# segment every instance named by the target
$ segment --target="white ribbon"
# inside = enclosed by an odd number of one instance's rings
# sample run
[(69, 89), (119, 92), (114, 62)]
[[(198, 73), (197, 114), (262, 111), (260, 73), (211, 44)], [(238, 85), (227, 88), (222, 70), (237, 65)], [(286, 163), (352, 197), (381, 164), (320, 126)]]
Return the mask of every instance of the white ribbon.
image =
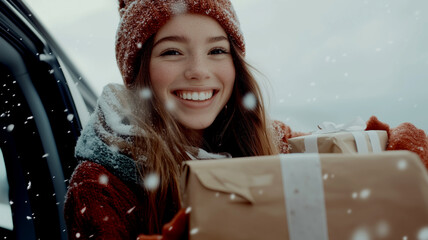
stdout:
[(369, 150), (367, 146), (366, 134), (368, 134), (373, 151), (374, 152), (381, 152), (380, 140), (378, 134), (374, 131), (365, 131), (366, 125), (364, 121), (359, 117), (354, 120), (346, 124), (336, 124), (332, 122), (324, 122), (318, 126), (319, 130), (308, 136), (305, 136), (304, 141), (305, 149), (305, 153), (319, 153), (317, 139), (319, 134), (324, 134), (340, 132), (346, 131), (352, 133), (354, 137), (358, 153), (369, 153)]
[(358, 153), (362, 153), (364, 154), (369, 153), (368, 147), (367, 145), (367, 141), (364, 132), (352, 132), (352, 133), (354, 137)]
[(374, 153), (378, 153), (382, 152), (381, 144), (380, 141), (378, 133), (375, 131), (366, 131), (367, 135), (368, 134), (373, 150)]
[(318, 137), (319, 136), (315, 135), (304, 136), (305, 153), (317, 153), (319, 152), (318, 148), (318, 144), (317, 141)]
[(321, 240), (328, 240), (328, 235), (326, 211), (322, 175), (319, 154), (284, 154), (280, 156), (283, 183), (285, 204), (286, 207), (289, 236), (289, 240), (308, 240), (312, 239)]
[(362, 118), (358, 117), (356, 119), (346, 124), (336, 124), (333, 122), (323, 122), (322, 124), (318, 125), (319, 130), (313, 133), (316, 134), (335, 133), (335, 132), (348, 131), (350, 132), (355, 131), (364, 131), (366, 127), (366, 124)]

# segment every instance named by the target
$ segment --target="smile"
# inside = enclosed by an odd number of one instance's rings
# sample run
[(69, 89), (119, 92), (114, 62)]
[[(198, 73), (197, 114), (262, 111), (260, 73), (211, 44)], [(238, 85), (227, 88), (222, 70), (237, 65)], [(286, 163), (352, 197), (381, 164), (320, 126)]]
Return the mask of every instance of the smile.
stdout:
[(201, 101), (205, 101), (211, 99), (215, 93), (215, 91), (214, 90), (202, 91), (183, 91), (179, 90), (181, 91), (175, 91), (174, 94), (180, 98), (184, 100)]

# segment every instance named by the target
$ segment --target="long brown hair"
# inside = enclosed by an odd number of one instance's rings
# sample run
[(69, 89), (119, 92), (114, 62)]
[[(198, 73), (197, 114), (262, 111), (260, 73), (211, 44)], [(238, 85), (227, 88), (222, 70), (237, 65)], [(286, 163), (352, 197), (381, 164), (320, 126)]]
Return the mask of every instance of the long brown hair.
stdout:
[[(195, 140), (185, 132), (185, 128), (174, 119), (154, 93), (150, 98), (140, 98), (136, 104), (134, 123), (145, 129), (146, 135), (136, 138), (136, 144), (144, 149), (144, 154), (146, 161), (141, 161), (136, 151), (134, 157), (143, 180), (147, 174), (156, 173), (160, 180), (159, 188), (153, 190), (143, 189), (145, 197), (144, 199), (146, 206), (143, 210), (143, 217), (146, 222), (146, 233), (159, 233), (164, 223), (170, 220), (180, 207), (179, 181), (181, 164), (190, 158), (188, 154), (195, 154)], [(261, 92), (259, 87), (238, 47), (231, 40), (231, 53), (236, 73), (236, 77), (232, 94), (226, 106), (219, 114), (211, 126), (204, 130), (202, 148), (213, 153), (226, 152), (235, 157), (278, 154), (278, 151), (274, 144), (265, 110)], [(149, 68), (151, 53), (153, 47), (154, 35), (145, 42), (142, 48), (138, 74), (129, 87), (137, 96), (142, 89), (152, 89), (149, 73)], [(256, 101), (255, 108), (247, 109), (243, 104), (243, 99), (246, 94), (252, 94)]]

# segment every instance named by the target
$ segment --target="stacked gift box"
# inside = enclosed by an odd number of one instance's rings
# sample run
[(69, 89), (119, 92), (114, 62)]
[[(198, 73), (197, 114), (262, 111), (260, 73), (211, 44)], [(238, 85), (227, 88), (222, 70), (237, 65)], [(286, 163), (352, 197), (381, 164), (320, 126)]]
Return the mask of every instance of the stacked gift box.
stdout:
[(183, 185), (183, 205), (191, 208), (190, 219), (190, 240), (228, 239), (288, 239), (293, 240), (304, 239), (330, 240), (357, 239), (421, 239), (428, 231), (428, 173), (416, 154), (405, 151), (383, 152), (387, 142), (386, 133), (381, 131), (371, 132), (357, 131), (345, 132), (336, 132), (310, 135), (290, 141), (295, 151), (307, 152), (314, 151), (314, 144), (320, 153), (297, 153), (273, 156), (252, 157), (217, 160), (189, 161), (184, 164)]
[(318, 126), (318, 130), (309, 135), (288, 139), (290, 146), (290, 152), (293, 153), (378, 153), (386, 149), (388, 138), (386, 131), (364, 131), (366, 124), (361, 118), (358, 118), (347, 124), (336, 124), (332, 122), (325, 122), (319, 125)]
[(341, 132), (322, 134), (315, 134), (293, 138), (289, 139), (290, 149), (290, 153), (373, 153), (377, 153), (385, 150), (386, 148), (388, 138), (386, 131), (360, 131), (356, 132)]

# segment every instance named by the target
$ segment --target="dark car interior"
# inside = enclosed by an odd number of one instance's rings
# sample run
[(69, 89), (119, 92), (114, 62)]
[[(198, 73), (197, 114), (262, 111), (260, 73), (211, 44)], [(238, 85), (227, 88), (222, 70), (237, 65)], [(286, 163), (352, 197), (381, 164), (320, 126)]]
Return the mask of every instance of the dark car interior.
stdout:
[[(96, 97), (71, 63), (21, 1), (0, 1), (0, 132), (0, 239), (68, 239), (63, 212), (63, 207), (69, 179), (77, 162), (74, 156), (74, 146), (82, 128), (75, 99), (68, 84), (76, 84), (84, 101), (84, 106), (89, 112), (93, 110)], [(72, 77), (72, 81), (66, 79), (65, 70)]]

